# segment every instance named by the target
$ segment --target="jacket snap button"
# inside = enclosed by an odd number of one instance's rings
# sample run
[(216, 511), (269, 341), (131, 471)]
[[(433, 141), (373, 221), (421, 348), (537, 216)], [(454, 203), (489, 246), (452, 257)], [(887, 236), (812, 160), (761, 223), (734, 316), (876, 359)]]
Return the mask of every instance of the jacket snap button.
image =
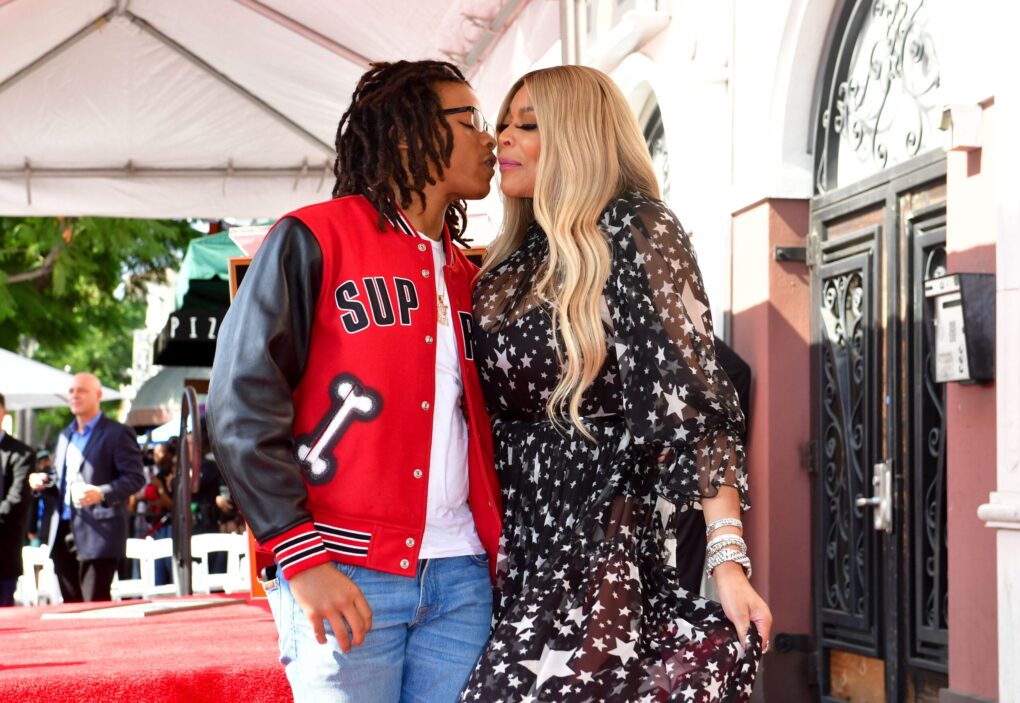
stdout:
[(428, 278), (429, 278), (430, 274), (430, 271), (426, 269), (423, 269), (422, 272), (423, 277)]
[(425, 338), (426, 343), (428, 344), (432, 344), (434, 340), (433, 336), (429, 335), (428, 334)]
[(421, 479), (423, 476), (423, 471), (420, 469), (415, 469), (413, 472), (413, 476), (417, 479)]
[(421, 405), (421, 406), (423, 410), (427, 410), (431, 407), (428, 401), (423, 401)]
[(426, 251), (426, 245), (423, 243), (419, 243), (418, 246), (419, 251), (423, 251), (422, 252)]
[(405, 543), (408, 548), (413, 547), (416, 541), (412, 538), (407, 538), (406, 542)]
[(409, 560), (403, 558), (400, 562), (400, 566), (403, 570), (408, 568), (410, 564)]

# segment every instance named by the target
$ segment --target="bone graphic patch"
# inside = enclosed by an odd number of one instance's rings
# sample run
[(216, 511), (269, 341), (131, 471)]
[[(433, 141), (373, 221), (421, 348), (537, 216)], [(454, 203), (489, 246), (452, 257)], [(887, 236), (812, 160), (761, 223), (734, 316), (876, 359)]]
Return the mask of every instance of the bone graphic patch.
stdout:
[(363, 386), (357, 378), (349, 374), (342, 374), (335, 379), (333, 386), (333, 403), (330, 411), (312, 434), (297, 438), (297, 459), (307, 480), (314, 485), (320, 485), (332, 480), (337, 470), (337, 461), (334, 450), (353, 420), (370, 421), (379, 415), (383, 401), (378, 393)]

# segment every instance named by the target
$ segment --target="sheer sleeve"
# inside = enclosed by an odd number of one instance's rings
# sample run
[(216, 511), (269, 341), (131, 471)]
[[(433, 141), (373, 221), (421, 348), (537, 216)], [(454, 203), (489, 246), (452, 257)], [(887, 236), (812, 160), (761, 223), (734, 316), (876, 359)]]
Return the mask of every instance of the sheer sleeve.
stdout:
[(743, 442), (743, 417), (734, 387), (716, 360), (711, 316), (699, 269), (689, 239), (672, 212), (664, 204), (632, 193), (614, 202), (599, 221), (612, 246), (613, 264), (605, 294), (613, 328), (608, 336), (619, 362), (623, 413), (638, 450), (659, 465), (657, 493), (676, 504), (689, 505), (715, 496), (722, 485), (736, 487), (743, 510), (749, 508)]

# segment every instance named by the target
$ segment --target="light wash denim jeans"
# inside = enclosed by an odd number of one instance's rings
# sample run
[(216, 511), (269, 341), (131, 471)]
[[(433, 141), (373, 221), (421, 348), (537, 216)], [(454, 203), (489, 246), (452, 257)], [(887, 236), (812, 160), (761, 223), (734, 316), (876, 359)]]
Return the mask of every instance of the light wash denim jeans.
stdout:
[(317, 644), (310, 622), (293, 598), (288, 581), (282, 576), (263, 583), (279, 634), (280, 660), (283, 664), (297, 703), (437, 703), (456, 702), (489, 637), (492, 608), (492, 592), (486, 555), (431, 559), (420, 562), (415, 579), (343, 564), (332, 564), (358, 584), (373, 612), (373, 625), (362, 644), (345, 654), (339, 648), (328, 622), (324, 623), (328, 640), (326, 645)]

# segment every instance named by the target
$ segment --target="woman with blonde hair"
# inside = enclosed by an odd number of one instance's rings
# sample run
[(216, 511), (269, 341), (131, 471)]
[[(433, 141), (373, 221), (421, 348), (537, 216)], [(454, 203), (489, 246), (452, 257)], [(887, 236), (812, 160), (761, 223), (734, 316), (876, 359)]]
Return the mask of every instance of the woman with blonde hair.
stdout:
[[(500, 110), (497, 145), (505, 207), (504, 229), (491, 248), (475, 287), (474, 351), (494, 424), (495, 455), (505, 503), (494, 634), (463, 694), (463, 700), (653, 701), (744, 701), (749, 695), (772, 621), (768, 608), (749, 583), (751, 568), (738, 517), (748, 507), (740, 406), (731, 383), (716, 361), (708, 302), (688, 236), (660, 197), (651, 161), (633, 113), (617, 86), (603, 73), (578, 65), (529, 72), (512, 87)], [(701, 508), (708, 524), (708, 571), (716, 582), (722, 606), (678, 586), (667, 548), (676, 515)]]

